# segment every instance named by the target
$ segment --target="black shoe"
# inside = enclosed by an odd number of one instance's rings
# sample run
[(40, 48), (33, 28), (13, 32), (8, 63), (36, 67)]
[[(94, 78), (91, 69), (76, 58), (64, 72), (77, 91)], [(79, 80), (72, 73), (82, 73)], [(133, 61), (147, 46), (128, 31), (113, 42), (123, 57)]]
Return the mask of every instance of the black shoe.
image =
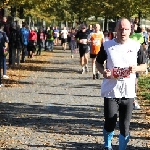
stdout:
[(96, 73), (96, 79), (100, 79), (100, 74), (98, 73)]
[(85, 66), (85, 72), (88, 73), (89, 71), (88, 66)]
[(93, 75), (93, 80), (97, 79), (96, 78), (96, 75), (94, 73)]

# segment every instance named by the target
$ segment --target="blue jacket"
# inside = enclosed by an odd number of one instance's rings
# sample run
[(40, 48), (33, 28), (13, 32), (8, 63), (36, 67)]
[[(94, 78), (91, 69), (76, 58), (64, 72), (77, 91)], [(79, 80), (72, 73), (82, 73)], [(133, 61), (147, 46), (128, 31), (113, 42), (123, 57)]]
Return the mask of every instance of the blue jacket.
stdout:
[(8, 43), (9, 41), (7, 36), (6, 33), (0, 30), (0, 57), (3, 56), (4, 56), (4, 52), (5, 42)]
[(22, 42), (24, 45), (28, 45), (29, 39), (29, 35), (30, 31), (27, 29), (23, 27), (23, 29), (22, 27), (20, 31), (21, 31), (22, 38)]

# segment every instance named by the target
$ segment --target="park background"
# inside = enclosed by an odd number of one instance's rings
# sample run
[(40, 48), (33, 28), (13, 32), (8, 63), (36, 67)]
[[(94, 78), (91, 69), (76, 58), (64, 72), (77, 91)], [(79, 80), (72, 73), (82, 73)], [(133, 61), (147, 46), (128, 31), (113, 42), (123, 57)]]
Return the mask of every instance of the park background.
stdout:
[(21, 1), (15, 0), (0, 0), (0, 18), (1, 20), (4, 16), (9, 18), (7, 19), (10, 23), (14, 21), (21, 26), (23, 21), (27, 21), (30, 27), (53, 26), (58, 26), (59, 28), (63, 28), (63, 26), (67, 26), (68, 28), (75, 27), (77, 28), (81, 23), (90, 24), (98, 23), (102, 26), (102, 30), (106, 30), (110, 29), (114, 30), (117, 20), (121, 17), (126, 17), (131, 20), (134, 20), (135, 17), (138, 17), (141, 25), (146, 27), (146, 28), (150, 27), (150, 5), (149, 0), (107, 0), (103, 1), (103, 0), (61, 0), (20, 0)]

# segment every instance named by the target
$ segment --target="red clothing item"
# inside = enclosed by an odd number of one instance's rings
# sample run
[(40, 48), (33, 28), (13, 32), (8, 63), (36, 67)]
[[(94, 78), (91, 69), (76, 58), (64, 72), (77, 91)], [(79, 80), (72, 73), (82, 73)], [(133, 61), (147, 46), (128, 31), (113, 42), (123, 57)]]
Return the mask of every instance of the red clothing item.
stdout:
[(37, 33), (34, 31), (30, 31), (29, 37), (29, 41), (36, 41), (37, 39)]
[(42, 32), (40, 32), (40, 40), (44, 40), (45, 38), (45, 34)]
[(113, 32), (109, 32), (108, 34), (109, 40), (112, 40), (114, 37)]

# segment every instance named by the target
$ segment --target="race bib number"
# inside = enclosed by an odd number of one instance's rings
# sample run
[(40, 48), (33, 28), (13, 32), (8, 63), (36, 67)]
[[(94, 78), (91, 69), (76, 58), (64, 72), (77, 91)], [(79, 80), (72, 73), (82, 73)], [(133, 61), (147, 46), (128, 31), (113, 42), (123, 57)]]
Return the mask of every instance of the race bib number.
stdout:
[(82, 39), (82, 43), (85, 44), (87, 44), (87, 39)]
[(115, 67), (114, 69), (113, 67), (112, 73), (113, 77), (117, 79), (130, 78), (130, 72), (129, 68), (123, 68)]
[(93, 45), (98, 46), (100, 45), (100, 40), (99, 39), (95, 39), (93, 42)]

